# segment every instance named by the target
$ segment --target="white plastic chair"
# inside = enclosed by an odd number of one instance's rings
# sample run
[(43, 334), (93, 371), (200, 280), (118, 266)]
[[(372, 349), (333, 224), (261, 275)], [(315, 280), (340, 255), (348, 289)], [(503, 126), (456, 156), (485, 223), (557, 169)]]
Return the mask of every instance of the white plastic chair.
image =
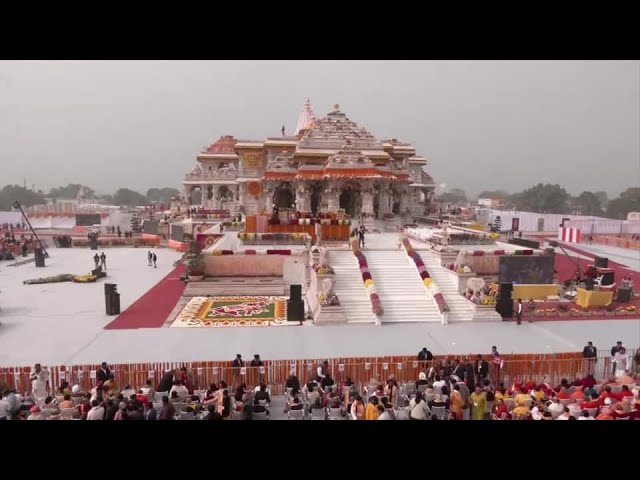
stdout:
[(195, 420), (196, 418), (193, 412), (179, 412), (179, 420)]
[(328, 419), (331, 420), (342, 420), (342, 412), (341, 408), (329, 408), (328, 411)]
[(446, 407), (442, 406), (435, 406), (431, 408), (431, 415), (435, 415), (437, 416), (439, 420), (443, 420), (447, 419), (447, 412)]
[(597, 415), (598, 411), (598, 407), (594, 408), (587, 408), (585, 409), (589, 414), (590, 417), (595, 418)]
[(410, 410), (409, 412), (409, 407), (399, 407), (396, 411), (396, 415), (395, 415), (397, 420), (409, 420), (409, 416)]
[(322, 408), (316, 408), (311, 410), (311, 420), (325, 420), (325, 410)]
[(289, 410), (287, 416), (288, 414), (288, 420), (304, 420), (304, 412), (303, 408), (298, 410)]
[(64, 408), (62, 409), (61, 410), (61, 415), (60, 419), (63, 420), (68, 420), (72, 419), (76, 409), (74, 408)]
[(267, 413), (265, 412), (261, 412), (255, 413), (256, 412), (252, 413), (252, 420), (267, 420)]

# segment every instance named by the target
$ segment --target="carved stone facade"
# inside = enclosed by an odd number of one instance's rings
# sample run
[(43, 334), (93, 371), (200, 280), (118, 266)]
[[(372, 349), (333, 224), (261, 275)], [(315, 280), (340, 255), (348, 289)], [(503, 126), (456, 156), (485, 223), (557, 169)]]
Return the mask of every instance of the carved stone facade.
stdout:
[(422, 157), (416, 156), (414, 146), (394, 140), (378, 140), (363, 127), (350, 120), (337, 105), (323, 118), (317, 120), (307, 102), (298, 122), (297, 136), (270, 137), (266, 140), (238, 140), (231, 136), (224, 136), (197, 156), (198, 164), (184, 178), (184, 196), (193, 204), (195, 190), (202, 193), (199, 205), (206, 208), (223, 208), (235, 212), (241, 209), (246, 213), (270, 212), (274, 203), (281, 208), (289, 208), (304, 212), (334, 212), (342, 210), (351, 217), (384, 218), (390, 214), (401, 215), (419, 215), (427, 212), (435, 185), (431, 177), (424, 171), (427, 161)]

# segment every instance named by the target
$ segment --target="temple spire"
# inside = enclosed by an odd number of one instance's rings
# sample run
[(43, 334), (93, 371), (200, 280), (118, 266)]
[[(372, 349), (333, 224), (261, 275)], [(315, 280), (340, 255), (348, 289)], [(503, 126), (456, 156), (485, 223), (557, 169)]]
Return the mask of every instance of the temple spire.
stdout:
[(312, 110), (309, 98), (307, 98), (304, 105), (303, 109), (300, 113), (295, 131), (296, 136), (303, 130), (307, 129), (315, 120), (315, 116)]

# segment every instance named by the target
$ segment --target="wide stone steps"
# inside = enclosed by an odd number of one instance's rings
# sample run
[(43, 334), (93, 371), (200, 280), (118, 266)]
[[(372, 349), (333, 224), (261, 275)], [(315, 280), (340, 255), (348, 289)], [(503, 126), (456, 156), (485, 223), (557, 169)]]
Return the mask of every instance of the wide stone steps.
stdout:
[(448, 319), (450, 322), (455, 321), (472, 321), (475, 310), (473, 304), (459, 294), (457, 280), (453, 274), (440, 264), (440, 260), (434, 255), (429, 252), (419, 252), (422, 258), (431, 278), (438, 287), (449, 307), (449, 314)]
[(385, 312), (382, 318), (382, 323), (425, 322), (441, 322), (442, 318), (432, 296), (427, 293), (422, 284), (414, 266), (403, 250), (392, 250), (390, 251), (365, 251), (367, 262), (383, 307)]
[(335, 283), (334, 290), (339, 299), (348, 323), (374, 323), (378, 320), (373, 313), (369, 298), (363, 284), (357, 261), (351, 250), (345, 251), (331, 251), (329, 261), (335, 272)]

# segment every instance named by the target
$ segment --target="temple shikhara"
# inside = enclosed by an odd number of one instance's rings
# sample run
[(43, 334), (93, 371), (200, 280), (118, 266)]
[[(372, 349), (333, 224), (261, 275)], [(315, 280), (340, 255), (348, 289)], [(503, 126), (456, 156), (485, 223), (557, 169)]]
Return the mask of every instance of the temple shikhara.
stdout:
[[(184, 178), (184, 202), (210, 210), (216, 209), (255, 214), (272, 211), (274, 206), (281, 210), (291, 210), (316, 214), (340, 212), (368, 223), (378, 219), (409, 215), (422, 215), (428, 210), (435, 186), (432, 177), (424, 170), (428, 160), (416, 154), (414, 146), (396, 139), (378, 139), (366, 129), (353, 121), (336, 105), (324, 118), (316, 119), (308, 99), (298, 119), (295, 135), (287, 136), (283, 126), (281, 137), (270, 137), (265, 140), (240, 140), (230, 135), (223, 136), (197, 156), (197, 165)], [(200, 200), (193, 194), (200, 191)]]

